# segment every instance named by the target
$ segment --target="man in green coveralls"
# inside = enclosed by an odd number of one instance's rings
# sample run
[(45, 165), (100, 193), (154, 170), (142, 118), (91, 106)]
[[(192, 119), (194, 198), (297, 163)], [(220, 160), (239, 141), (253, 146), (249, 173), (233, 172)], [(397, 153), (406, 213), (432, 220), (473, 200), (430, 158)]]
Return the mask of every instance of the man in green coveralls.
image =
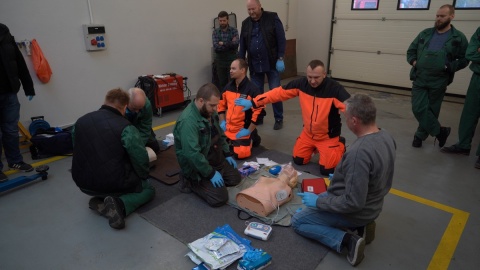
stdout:
[(465, 57), (465, 53), (468, 43), (468, 41), (463, 33), (455, 28), (451, 23), (456, 14), (453, 6), (448, 4), (440, 7), (437, 12), (435, 24), (433, 28), (428, 28), (420, 32), (408, 48), (407, 53), (407, 61), (412, 67), (410, 74), (410, 78), (413, 82), (412, 93), (412, 110), (419, 124), (412, 143), (412, 147), (421, 147), (423, 142), (429, 135), (437, 138), (439, 142), (439, 146), (443, 147), (450, 133), (451, 128), (441, 126), (438, 120), (442, 102), (448, 85), (452, 82), (455, 72), (464, 68), (468, 65), (468, 61)]
[(207, 202), (210, 206), (217, 207), (224, 205), (228, 200), (228, 192), (226, 186), (232, 186), (236, 185), (241, 181), (241, 177), (238, 171), (236, 162), (233, 158), (223, 130), (220, 127), (217, 109), (220, 99), (220, 93), (216, 86), (211, 83), (207, 83), (198, 90), (195, 100), (187, 106), (179, 117), (173, 130), (176, 155), (181, 169), (181, 191), (187, 193), (191, 190), (200, 197)]
[(151, 104), (147, 98), (145, 93), (142, 89), (138, 88), (132, 88), (128, 90), (130, 100), (125, 113), (127, 119), (137, 128), (140, 133), (141, 138), (142, 142), (145, 146), (150, 147), (154, 152), (158, 153), (160, 149), (159, 144), (155, 137), (155, 134), (152, 129), (152, 120), (153, 114)]
[[(467, 60), (471, 61), (470, 68), (473, 72), (467, 92), (463, 109), (460, 120), (458, 132), (459, 134), (459, 141), (455, 144), (449, 147), (443, 147), (440, 152), (469, 155), (470, 154), (471, 144), (480, 115), (480, 26), (471, 38), (466, 53)], [(479, 157), (478, 158), (475, 164), (475, 168), (480, 169), (480, 143), (475, 154)]]

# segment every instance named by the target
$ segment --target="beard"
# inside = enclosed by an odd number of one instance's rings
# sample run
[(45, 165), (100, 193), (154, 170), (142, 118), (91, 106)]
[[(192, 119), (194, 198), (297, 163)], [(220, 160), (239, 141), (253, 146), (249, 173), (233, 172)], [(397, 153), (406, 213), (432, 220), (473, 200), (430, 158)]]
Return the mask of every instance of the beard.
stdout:
[(222, 29), (226, 29), (228, 26), (228, 24), (224, 24), (226, 25), (220, 25), (221, 30)]
[(201, 116), (207, 119), (209, 119), (211, 117), (212, 113), (208, 112), (206, 105), (205, 103), (201, 108), (200, 111)]
[(440, 31), (446, 28), (451, 22), (451, 21), (449, 18), (448, 20), (442, 23), (438, 22), (435, 22), (435, 26), (436, 30)]

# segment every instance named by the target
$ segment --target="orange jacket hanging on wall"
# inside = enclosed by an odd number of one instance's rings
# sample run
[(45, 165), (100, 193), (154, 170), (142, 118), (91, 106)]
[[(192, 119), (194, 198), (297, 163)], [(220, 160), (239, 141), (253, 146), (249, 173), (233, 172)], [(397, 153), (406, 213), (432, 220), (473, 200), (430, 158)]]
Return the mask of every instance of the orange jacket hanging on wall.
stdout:
[(37, 42), (34, 38), (31, 42), (32, 50), (32, 57), (34, 68), (36, 72), (37, 76), (41, 82), (45, 83), (49, 82), (50, 79), (52, 74), (52, 71), (49, 64)]

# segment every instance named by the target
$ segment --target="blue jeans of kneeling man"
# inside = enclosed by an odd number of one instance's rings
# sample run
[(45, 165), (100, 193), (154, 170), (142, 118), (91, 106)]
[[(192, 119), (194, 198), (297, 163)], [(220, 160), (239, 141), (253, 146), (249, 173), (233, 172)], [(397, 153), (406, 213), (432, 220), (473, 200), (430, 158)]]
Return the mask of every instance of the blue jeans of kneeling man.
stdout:
[[(346, 233), (345, 228), (356, 228), (364, 226), (369, 222), (361, 221), (353, 222), (344, 218), (342, 214), (328, 212), (315, 208), (307, 207), (302, 211), (295, 214), (292, 218), (292, 226), (295, 232), (305, 237), (313, 239), (323, 244), (340, 253), (342, 248), (341, 243)], [(327, 196), (327, 191), (319, 195), (324, 197)]]

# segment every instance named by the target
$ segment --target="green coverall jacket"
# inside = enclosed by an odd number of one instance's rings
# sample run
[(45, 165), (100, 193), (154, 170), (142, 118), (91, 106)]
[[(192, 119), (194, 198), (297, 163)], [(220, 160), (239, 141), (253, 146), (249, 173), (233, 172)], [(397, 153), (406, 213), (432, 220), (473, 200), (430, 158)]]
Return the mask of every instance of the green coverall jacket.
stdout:
[[(445, 72), (445, 75), (448, 75), (448, 86), (453, 80), (455, 72), (464, 68), (468, 65), (468, 61), (465, 57), (465, 52), (468, 45), (468, 41), (464, 34), (452, 25), (451, 28), (451, 33), (442, 50), (445, 54), (445, 63), (432, 63), (427, 60), (425, 62), (431, 65), (437, 64), (443, 68), (447, 67), (441, 72)], [(415, 81), (417, 80), (417, 76), (422, 76), (423, 73), (418, 70), (426, 67), (417, 65), (423, 60), (422, 58), (428, 57), (427, 53), (430, 40), (436, 30), (435, 28), (427, 28), (419, 33), (407, 50), (407, 61), (411, 66), (415, 60), (418, 64), (410, 70), (410, 80)]]
[(145, 105), (136, 115), (134, 119), (127, 117), (134, 126), (138, 129), (143, 145), (146, 145), (149, 140), (152, 136), (152, 115), (153, 117), (152, 107), (150, 102), (147, 98), (145, 104)]
[[(194, 102), (191, 102), (179, 117), (173, 130), (175, 145), (176, 155), (183, 174), (185, 178), (199, 181), (202, 179), (211, 179), (214, 175), (216, 171), (210, 164), (207, 158), (212, 144), (211, 131), (211, 125), (209, 120), (201, 116), (199, 111)], [(220, 128), (218, 114), (215, 112), (212, 117), (214, 128), (216, 128), (220, 137), (217, 145), (222, 147), (225, 156), (231, 156), (229, 146), (226, 141), (226, 137), (222, 129)]]
[(479, 75), (480, 75), (480, 52), (478, 52), (478, 48), (480, 48), (480, 26), (473, 35), (471, 39), (466, 52), (466, 56), (467, 60), (471, 61), (470, 67), (469, 68), (475, 73)]

